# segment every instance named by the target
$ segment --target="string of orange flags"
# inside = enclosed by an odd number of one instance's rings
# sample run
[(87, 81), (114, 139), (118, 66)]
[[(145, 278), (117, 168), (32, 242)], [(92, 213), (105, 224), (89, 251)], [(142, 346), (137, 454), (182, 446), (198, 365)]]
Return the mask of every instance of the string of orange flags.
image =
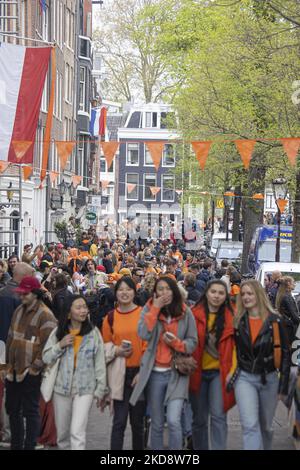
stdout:
[[(258, 201), (263, 201), (266, 197), (261, 193), (257, 193), (248, 196), (237, 194), (233, 191), (219, 192), (215, 192), (192, 190), (188, 189), (189, 195), (194, 194), (200, 196), (208, 196), (216, 198), (228, 197), (246, 199), (252, 199)], [(22, 168), (24, 181), (28, 180), (33, 173), (34, 169), (39, 170), (41, 169), (39, 168), (28, 165), (24, 165)], [(138, 184), (128, 183), (124, 181), (118, 181), (118, 185), (126, 185), (127, 194), (132, 193), (135, 189), (140, 187), (144, 188), (144, 184)], [(54, 183), (58, 176), (63, 174), (63, 172), (51, 171), (47, 170), (46, 174), (48, 174), (51, 183)], [(73, 175), (71, 177), (71, 182), (75, 188), (82, 182), (83, 176)], [(161, 187), (155, 186), (147, 186), (151, 192), (154, 197), (161, 191)], [(109, 185), (115, 181), (109, 180), (101, 180), (100, 178), (101, 189), (106, 190)], [(279, 200), (279, 204), (283, 204), (283, 213), (288, 201), (293, 202), (298, 202), (298, 200), (290, 199), (277, 199), (277, 203)], [(0, 161), (0, 174), (6, 171), (10, 165), (16, 165), (15, 163), (11, 164), (8, 162), (4, 165)], [(173, 189), (180, 197), (184, 192), (186, 190), (181, 189)], [(41, 181), (37, 189), (43, 189), (43, 181)], [(93, 180), (93, 177), (83, 177), (88, 180)]]
[[(300, 137), (289, 137), (287, 138), (259, 139), (232, 139), (227, 142), (234, 142), (243, 163), (245, 169), (249, 169), (254, 149), (257, 142), (270, 140), (277, 141), (281, 143), (291, 165), (295, 167), (300, 145)], [(84, 142), (94, 142), (90, 140), (69, 141), (45, 140), (43, 152), (41, 176), (42, 181), (46, 175), (45, 170), (48, 161), (45, 154), (49, 153), (49, 145), (54, 142), (57, 148), (62, 171), (64, 169), (69, 158), (76, 144)], [(141, 141), (135, 142), (141, 144), (145, 144), (151, 156), (157, 172), (161, 163), (165, 145), (179, 142), (175, 140), (164, 140), (162, 141)], [(210, 140), (208, 141), (191, 141), (190, 143), (200, 166), (201, 170), (204, 170), (207, 162), (212, 145), (217, 141)], [(128, 142), (136, 143), (133, 141), (114, 141), (104, 142), (96, 140), (95, 142), (99, 143), (109, 169), (119, 148), (119, 146)], [(12, 145), (17, 159), (17, 163), (22, 163), (22, 159), (26, 160), (26, 155), (34, 142), (26, 141), (13, 141)]]

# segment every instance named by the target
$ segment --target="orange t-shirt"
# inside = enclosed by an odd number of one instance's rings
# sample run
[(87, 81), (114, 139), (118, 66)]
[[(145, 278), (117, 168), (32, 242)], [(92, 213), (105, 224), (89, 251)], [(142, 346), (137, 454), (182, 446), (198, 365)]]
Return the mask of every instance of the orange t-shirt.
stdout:
[(263, 320), (259, 317), (250, 317), (249, 315), (249, 321), (251, 338), (252, 344), (254, 344), (256, 340), (263, 325)]
[(137, 307), (130, 312), (122, 313), (117, 308), (114, 310), (112, 330), (108, 321), (108, 315), (104, 319), (102, 329), (102, 334), (104, 343), (112, 342), (117, 346), (121, 346), (122, 340), (126, 340), (131, 341), (133, 350), (133, 355), (126, 359), (126, 367), (140, 367), (141, 358), (146, 348), (147, 343), (138, 336), (138, 323), (141, 315), (142, 307)]

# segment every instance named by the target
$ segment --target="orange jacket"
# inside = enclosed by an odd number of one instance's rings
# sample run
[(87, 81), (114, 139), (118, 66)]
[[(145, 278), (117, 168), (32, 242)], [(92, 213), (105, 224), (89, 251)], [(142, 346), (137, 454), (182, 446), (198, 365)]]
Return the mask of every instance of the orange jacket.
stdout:
[[(221, 378), (224, 412), (227, 412), (235, 403), (234, 393), (232, 390), (229, 394), (226, 390), (226, 377), (231, 370), (233, 359), (233, 354), (235, 343), (234, 339), (233, 316), (229, 309), (225, 309), (225, 324), (223, 333), (218, 346)], [(205, 347), (206, 333), (206, 318), (205, 309), (203, 304), (199, 304), (192, 308), (196, 323), (198, 336), (198, 345), (192, 356), (196, 359), (198, 366), (195, 372), (190, 376), (190, 392), (197, 393), (201, 387), (202, 371), (202, 359)]]

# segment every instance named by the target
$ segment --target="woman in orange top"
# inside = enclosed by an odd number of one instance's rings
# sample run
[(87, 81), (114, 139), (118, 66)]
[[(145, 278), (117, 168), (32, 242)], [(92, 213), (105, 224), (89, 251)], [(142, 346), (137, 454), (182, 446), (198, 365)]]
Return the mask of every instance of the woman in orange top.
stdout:
[(134, 302), (136, 294), (136, 287), (134, 282), (131, 277), (124, 276), (118, 281), (115, 288), (115, 293), (117, 305), (114, 311), (109, 313), (105, 318), (103, 324), (103, 337), (104, 343), (112, 343), (116, 346), (115, 351), (115, 357), (126, 357), (126, 369), (123, 394), (123, 400), (114, 399), (113, 404), (114, 414), (112, 431), (111, 436), (111, 450), (122, 450), (123, 446), (124, 435), (129, 414), (132, 431), (132, 446), (133, 450), (143, 450), (144, 444), (144, 438), (143, 419), (145, 412), (145, 401), (141, 400), (134, 406), (129, 405), (131, 394), (138, 378), (140, 364), (145, 345), (138, 335), (137, 330), (142, 308), (137, 306)]

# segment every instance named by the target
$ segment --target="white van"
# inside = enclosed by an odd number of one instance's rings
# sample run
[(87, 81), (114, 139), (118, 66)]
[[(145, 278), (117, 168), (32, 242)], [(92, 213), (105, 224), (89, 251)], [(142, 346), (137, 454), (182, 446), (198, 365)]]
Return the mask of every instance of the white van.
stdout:
[[(215, 257), (217, 252), (217, 250), (221, 241), (226, 241), (226, 233), (220, 232), (213, 234), (210, 251), (210, 256)], [(228, 239), (231, 240), (232, 240), (232, 233), (229, 233), (228, 235)]]
[(260, 282), (263, 287), (265, 287), (265, 278), (266, 274), (269, 274), (275, 271), (280, 271), (282, 274), (282, 276), (290, 276), (294, 278), (296, 284), (295, 289), (292, 293), (294, 297), (300, 294), (300, 263), (292, 263), (270, 262), (266, 262), (261, 264), (256, 274), (256, 279)]

